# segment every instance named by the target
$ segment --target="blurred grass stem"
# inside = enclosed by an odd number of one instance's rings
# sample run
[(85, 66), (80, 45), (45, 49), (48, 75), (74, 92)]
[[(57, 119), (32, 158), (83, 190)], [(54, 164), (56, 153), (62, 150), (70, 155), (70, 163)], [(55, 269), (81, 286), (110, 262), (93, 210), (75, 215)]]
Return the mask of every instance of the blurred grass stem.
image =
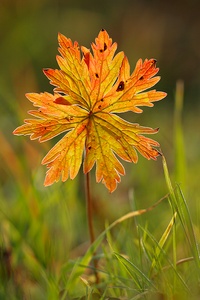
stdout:
[(175, 165), (176, 181), (181, 184), (183, 190), (185, 187), (186, 165), (184, 140), (182, 124), (182, 114), (183, 110), (184, 94), (184, 83), (182, 80), (178, 80), (176, 84), (175, 102), (174, 119), (174, 128), (175, 126), (174, 135), (175, 155)]

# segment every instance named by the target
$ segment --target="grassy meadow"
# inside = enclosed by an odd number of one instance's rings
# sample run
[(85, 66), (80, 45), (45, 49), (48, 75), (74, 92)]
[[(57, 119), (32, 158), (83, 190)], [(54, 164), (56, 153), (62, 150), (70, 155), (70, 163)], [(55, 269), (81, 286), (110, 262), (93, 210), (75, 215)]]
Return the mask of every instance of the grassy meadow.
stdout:
[[(198, 43), (195, 44), (197, 21), (193, 8), (194, 17), (191, 22), (191, 31), (185, 32), (185, 41), (182, 37), (181, 25), (190, 21), (187, 17), (187, 7), (183, 6), (180, 15), (174, 3), (172, 19), (156, 5), (158, 1), (153, 1), (152, 6), (146, 1), (125, 1), (122, 9), (118, 0), (114, 8), (106, 2), (99, 6), (89, 1), (83, 5), (81, 1), (39, 1), (31, 2), (10, 0), (1, 2), (0, 17), (2, 45), (0, 51), (2, 62), (0, 77), (0, 223), (0, 299), (28, 299), (40, 300), (95, 299), (198, 300), (200, 296), (200, 259), (198, 247), (200, 240), (200, 207), (199, 203), (200, 187), (199, 122), (200, 73), (195, 64), (199, 64)], [(93, 204), (93, 218), (96, 241), (90, 246), (87, 221), (85, 191), (85, 180), (82, 170), (76, 178), (63, 183), (59, 182), (49, 187), (43, 187), (46, 167), (41, 165), (41, 160), (54, 144), (56, 139), (41, 144), (26, 137), (17, 137), (12, 134), (13, 130), (22, 123), (32, 105), (24, 96), (26, 92), (52, 92), (52, 88), (42, 72), (43, 67), (57, 68), (55, 57), (57, 53), (57, 31), (88, 47), (103, 26), (118, 45), (118, 49), (126, 52), (132, 71), (138, 58), (154, 57), (158, 59), (161, 79), (155, 88), (169, 93), (167, 98), (155, 104), (154, 108), (145, 108), (142, 114), (122, 114), (126, 120), (155, 128), (159, 127), (159, 133), (151, 137), (159, 142), (163, 156), (154, 161), (145, 160), (140, 154), (138, 164), (123, 163), (127, 171), (116, 191), (110, 195), (103, 184), (95, 182), (95, 170), (91, 172), (91, 192)], [(177, 16), (175, 30), (170, 24)], [(124, 12), (119, 25), (119, 17)], [(165, 26), (172, 31), (164, 30)]]

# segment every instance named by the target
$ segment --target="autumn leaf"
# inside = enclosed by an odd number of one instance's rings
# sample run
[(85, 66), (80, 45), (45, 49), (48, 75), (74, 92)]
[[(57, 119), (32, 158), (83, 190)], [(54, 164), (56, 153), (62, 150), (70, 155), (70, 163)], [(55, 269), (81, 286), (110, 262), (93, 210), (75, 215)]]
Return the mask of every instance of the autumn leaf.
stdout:
[(158, 70), (155, 59), (138, 60), (134, 71), (130, 75), (130, 66), (127, 58), (122, 51), (115, 55), (117, 44), (113, 42), (105, 30), (101, 30), (98, 36), (92, 44), (92, 53), (85, 47), (80, 48), (77, 42), (73, 42), (61, 34), (58, 35), (59, 49), (60, 55), (56, 57), (60, 69), (45, 69), (44, 73), (49, 79), (51, 84), (55, 86), (54, 94), (46, 93), (30, 93), (25, 96), (39, 109), (27, 112), (35, 118), (25, 119), (25, 124), (14, 130), (15, 135), (30, 135), (30, 140), (39, 139), (40, 142), (44, 142), (62, 133), (66, 133), (47, 154), (42, 161), (48, 168), (44, 185), (48, 186), (62, 178), (62, 181), (75, 178), (83, 161), (83, 172), (88, 173), (96, 163), (96, 181), (104, 183), (110, 192), (115, 190), (118, 182), (120, 182), (120, 176), (125, 174), (124, 167), (117, 157), (123, 160), (136, 163), (138, 159), (137, 151), (146, 158), (155, 160), (159, 154), (155, 147), (159, 147), (159, 143), (142, 135), (157, 133), (158, 129), (143, 127), (138, 124), (128, 122), (121, 118), (117, 114), (129, 111), (136, 113), (142, 113), (141, 106), (153, 107), (153, 102), (160, 100), (165, 97), (166, 93), (153, 90), (147, 90), (154, 86), (160, 79), (157, 75)]

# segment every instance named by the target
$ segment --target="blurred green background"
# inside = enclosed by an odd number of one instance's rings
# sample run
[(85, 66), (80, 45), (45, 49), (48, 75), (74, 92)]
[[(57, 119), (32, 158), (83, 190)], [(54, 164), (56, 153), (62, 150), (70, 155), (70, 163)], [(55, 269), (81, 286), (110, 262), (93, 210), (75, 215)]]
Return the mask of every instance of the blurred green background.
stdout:
[[(31, 142), (28, 137), (14, 137), (12, 131), (23, 123), (23, 119), (27, 117), (27, 110), (33, 108), (24, 95), (27, 92), (52, 92), (53, 87), (49, 85), (48, 79), (42, 73), (43, 68), (57, 68), (55, 57), (58, 53), (57, 34), (59, 32), (89, 48), (102, 27), (106, 29), (113, 40), (118, 43), (118, 51), (123, 50), (128, 57), (132, 71), (138, 58), (155, 58), (160, 71), (161, 81), (157, 84), (156, 89), (167, 92), (167, 98), (155, 104), (155, 108), (145, 108), (143, 115), (127, 114), (127, 119), (145, 126), (159, 127), (160, 131), (154, 138), (159, 141), (168, 162), (172, 178), (183, 186), (195, 223), (199, 215), (199, 202), (200, 156), (199, 151), (200, 139), (199, 135), (200, 123), (199, 117), (200, 107), (200, 32), (199, 1), (168, 1), (128, 0), (120, 1), (42, 0), (0, 0), (0, 55), (1, 59), (0, 84), (0, 203), (2, 215), (0, 220), (2, 244), (12, 245), (17, 239), (10, 234), (5, 216), (11, 219), (17, 230), (21, 231), (27, 240), (37, 241), (38, 234), (42, 232), (41, 245), (47, 238), (49, 230), (54, 238), (59, 234), (69, 249), (87, 240), (86, 226), (85, 216), (84, 179), (82, 173), (74, 180), (64, 184), (60, 183), (48, 188), (42, 187), (46, 169), (40, 165), (41, 160), (50, 148), (54, 141), (39, 145), (38, 141)], [(132, 209), (148, 206), (163, 196), (167, 192), (160, 158), (157, 162), (147, 161), (140, 156), (137, 165), (125, 163), (127, 176), (123, 177), (116, 191), (110, 195), (102, 184), (96, 184), (93, 175), (93, 193), (97, 227), (97, 233), (104, 229), (104, 219), (111, 221)], [(176, 82), (181, 79), (184, 83), (184, 103), (182, 119), (182, 127), (184, 140), (185, 170), (177, 179), (176, 175), (176, 160), (174, 138), (174, 105)], [(155, 217), (157, 221), (150, 226), (157, 228), (159, 221), (164, 217), (165, 209), (152, 213), (152, 221)], [(59, 250), (60, 257), (65, 259), (66, 249)], [(38, 226), (32, 226), (33, 219), (38, 221)]]
[[(40, 167), (40, 159), (51, 146), (45, 145), (40, 145), (36, 142), (29, 142), (27, 138), (17, 138), (12, 135), (13, 129), (21, 124), (31, 106), (24, 96), (25, 92), (38, 92), (47, 91), (52, 92), (53, 87), (49, 85), (47, 78), (42, 74), (42, 69), (47, 67), (56, 68), (57, 42), (57, 33), (60, 32), (88, 48), (102, 27), (105, 28), (113, 39), (118, 43), (118, 50), (124, 50), (129, 59), (132, 71), (138, 58), (157, 58), (160, 69), (161, 80), (155, 88), (168, 92), (168, 97), (157, 103), (153, 109), (145, 108), (144, 113), (139, 115), (130, 114), (130, 120), (148, 126), (160, 128), (160, 132), (155, 138), (159, 140), (162, 150), (168, 159), (168, 163), (173, 163), (174, 156), (173, 131), (174, 97), (176, 83), (180, 78), (184, 83), (184, 99), (183, 126), (189, 178), (192, 176), (192, 185), (197, 177), (197, 168), (199, 161), (199, 138), (200, 60), (200, 41), (199, 37), (200, 21), (198, 14), (199, 2), (194, 0), (190, 1), (122, 1), (76, 1), (57, 1), (37, 0), (33, 1), (1, 0), (0, 5), (0, 34), (1, 40), (0, 53), (1, 57), (0, 90), (1, 105), (0, 110), (1, 142), (1, 168), (0, 178), (3, 189), (12, 185), (11, 173), (18, 172), (13, 168), (17, 167), (16, 157), (11, 158), (10, 150), (20, 155), (22, 150), (20, 144), (24, 143), (27, 151), (26, 158), (29, 162), (30, 168), (26, 170), (26, 177), (31, 171), (44, 170), (44, 167)], [(145, 162), (145, 169), (155, 168), (159, 163), (154, 163)], [(138, 166), (127, 166), (137, 175), (140, 162)], [(137, 186), (138, 176), (133, 174), (133, 178)], [(195, 176), (191, 175), (191, 170), (195, 172)]]
[[(199, 37), (200, 21), (198, 14), (198, 1), (117, 1), (49, 1), (45, 0), (25, 1), (0, 0), (0, 32), (1, 40), (0, 53), (1, 61), (0, 84), (0, 93), (1, 105), (0, 109), (1, 143), (0, 179), (1, 181), (2, 197), (7, 201), (12, 194), (15, 184), (26, 179), (29, 183), (32, 175), (36, 178), (39, 189), (43, 189), (42, 184), (45, 171), (45, 167), (40, 166), (40, 161), (54, 141), (41, 145), (37, 142), (30, 142), (28, 137), (17, 137), (12, 135), (13, 129), (21, 124), (27, 115), (27, 110), (33, 108), (24, 96), (25, 92), (38, 92), (47, 91), (52, 92), (53, 88), (43, 74), (41, 69), (49, 67), (56, 68), (57, 42), (57, 33), (60, 32), (83, 45), (90, 48), (90, 43), (94, 40), (101, 28), (105, 28), (113, 39), (118, 43), (118, 50), (124, 50), (129, 59), (132, 71), (138, 58), (157, 58), (160, 69), (161, 80), (155, 88), (168, 92), (168, 97), (157, 103), (153, 109), (145, 108), (143, 114), (137, 115), (129, 114), (127, 118), (142, 125), (160, 128), (160, 133), (155, 138), (161, 143), (161, 147), (173, 172), (175, 163), (174, 158), (173, 127), (174, 101), (175, 89), (177, 80), (182, 79), (185, 87), (184, 94), (183, 127), (187, 166), (186, 177), (187, 185), (192, 195), (199, 186), (199, 167), (200, 163), (199, 146), (200, 140), (199, 136), (200, 60), (200, 41)], [(116, 193), (126, 193), (131, 188), (138, 190), (139, 195), (145, 196), (148, 189), (153, 190), (152, 186), (162, 179), (162, 167), (160, 162), (149, 162), (140, 157), (138, 166), (126, 164), (127, 176), (122, 181)], [(95, 188), (106, 193), (105, 188), (101, 185)], [(148, 175), (155, 171), (155, 178)], [(109, 198), (114, 196), (105, 194)]]

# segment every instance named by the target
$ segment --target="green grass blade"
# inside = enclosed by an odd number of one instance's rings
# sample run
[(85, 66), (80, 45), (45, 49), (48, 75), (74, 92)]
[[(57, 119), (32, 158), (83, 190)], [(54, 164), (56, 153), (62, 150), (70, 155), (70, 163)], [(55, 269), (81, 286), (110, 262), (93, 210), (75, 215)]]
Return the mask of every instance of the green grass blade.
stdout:
[(114, 253), (114, 254), (117, 258), (119, 261), (124, 267), (135, 283), (137, 287), (140, 291), (142, 291), (149, 286), (153, 287), (156, 291), (156, 288), (152, 281), (132, 262), (120, 254), (115, 252)]
[(180, 186), (177, 186), (176, 193), (180, 209), (178, 211), (179, 217), (186, 236), (189, 244), (197, 266), (199, 271), (199, 276), (200, 274), (200, 256), (199, 249), (195, 234), (193, 227), (192, 221), (187, 203), (181, 189), (180, 190)]
[(162, 250), (170, 234), (174, 224), (175, 220), (177, 214), (175, 212), (167, 227), (158, 243), (158, 245), (155, 250), (155, 256), (152, 262), (152, 264), (151, 269), (153, 270), (156, 264), (157, 259), (158, 260), (161, 253), (161, 248)]
[(143, 209), (131, 212), (123, 216), (115, 221), (104, 230), (89, 248), (84, 256), (78, 260), (77, 261), (72, 271), (65, 287), (65, 291), (63, 295), (62, 300), (64, 300), (67, 294), (71, 295), (72, 294), (75, 287), (79, 278), (83, 273), (84, 271), (84, 265), (86, 269), (92, 259), (94, 254), (97, 250), (107, 233), (109, 231), (118, 224), (130, 218), (138, 216), (152, 210), (153, 209), (162, 201), (168, 196), (165, 196), (152, 206), (146, 209)]
[[(154, 237), (147, 229), (144, 229), (141, 227), (140, 226), (141, 230), (144, 230), (149, 239), (152, 241), (155, 246), (155, 250), (157, 248), (159, 248), (160, 253), (160, 257), (161, 255), (164, 261), (164, 259), (167, 261), (168, 265), (168, 267), (166, 268), (166, 266), (162, 267), (163, 263), (161, 263), (161, 259), (158, 258), (154, 267), (154, 271), (156, 266), (156, 272), (154, 272), (154, 276), (160, 277), (161, 275), (164, 276), (165, 276), (165, 270), (170, 268), (173, 270), (174, 274), (179, 281), (182, 285), (184, 287), (185, 291), (190, 293), (191, 292), (189, 286), (188, 286), (186, 281), (183, 278), (180, 273), (179, 273), (169, 257), (163, 247), (160, 247), (159, 243)], [(152, 272), (152, 268), (150, 271), (150, 275)]]
[(199, 274), (200, 272), (200, 258), (198, 244), (195, 235), (192, 222), (187, 203), (181, 190), (179, 186), (176, 187), (176, 190), (173, 189), (171, 181), (169, 175), (167, 164), (165, 159), (163, 155), (163, 166), (166, 182), (170, 195), (170, 202), (174, 212), (175, 210), (177, 213), (184, 232), (189, 246), (192, 253), (196, 262), (197, 267), (199, 270)]

